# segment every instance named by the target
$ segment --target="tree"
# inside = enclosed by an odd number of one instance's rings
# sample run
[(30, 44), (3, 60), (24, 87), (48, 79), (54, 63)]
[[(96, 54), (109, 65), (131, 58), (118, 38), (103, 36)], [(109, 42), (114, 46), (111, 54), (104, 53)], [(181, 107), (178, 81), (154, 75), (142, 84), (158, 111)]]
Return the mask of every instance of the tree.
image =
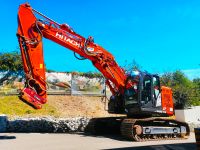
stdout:
[(192, 97), (194, 105), (200, 105), (200, 78), (195, 78), (197, 79), (193, 79), (193, 83), (194, 87), (193, 92), (193, 97)]
[[(194, 83), (194, 81), (189, 80), (184, 74), (184, 73), (180, 71), (176, 71), (172, 73), (166, 73), (161, 76), (161, 84), (165, 86), (171, 87), (173, 91), (173, 95), (175, 102), (175, 107), (178, 108), (182, 108), (187, 107), (193, 105), (199, 105), (200, 103), (198, 99), (200, 98), (194, 95), (196, 94), (195, 89), (197, 88)], [(197, 82), (197, 86), (199, 82), (198, 82), (195, 80)]]
[(197, 89), (200, 89), (200, 78), (195, 78), (197, 79), (193, 79), (193, 83), (195, 84)]
[(128, 63), (126, 59), (125, 62), (125, 66), (124, 64), (123, 68), (126, 72), (130, 72), (134, 70), (140, 70), (143, 68), (133, 59), (131, 63)]
[(161, 76), (161, 83), (162, 85), (171, 87), (172, 83), (172, 78), (173, 74), (169, 72), (165, 73)]
[(177, 71), (173, 73), (172, 80), (173, 80), (172, 85), (175, 92), (174, 91), (174, 96), (176, 99), (178, 103), (178, 104), (182, 104), (184, 106), (188, 106), (192, 105), (192, 92), (193, 86), (192, 81), (191, 81), (185, 76), (183, 72), (179, 71)]
[(0, 53), (0, 72), (3, 72), (4, 74), (4, 76), (0, 79), (0, 83), (1, 85), (4, 81), (9, 79), (9, 77), (13, 76), (17, 77), (18, 76), (23, 76), (23, 67), (21, 59), (21, 55), (17, 51), (13, 51), (13, 52), (8, 53), (4, 52), (6, 53)]

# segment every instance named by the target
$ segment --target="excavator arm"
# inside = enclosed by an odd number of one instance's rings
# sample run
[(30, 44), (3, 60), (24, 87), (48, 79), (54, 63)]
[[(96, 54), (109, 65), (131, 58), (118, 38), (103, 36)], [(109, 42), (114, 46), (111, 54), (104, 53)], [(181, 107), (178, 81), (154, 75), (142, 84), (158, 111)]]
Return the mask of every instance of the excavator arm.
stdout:
[(18, 28), (17, 35), (20, 47), (26, 79), (25, 87), (21, 93), (20, 98), (27, 103), (38, 109), (42, 107), (42, 104), (46, 103), (47, 87), (45, 76), (45, 67), (43, 53), (42, 39), (43, 37), (55, 42), (73, 51), (83, 57), (90, 60), (97, 69), (103, 74), (106, 79), (106, 83), (110, 88), (113, 95), (116, 95), (122, 93), (124, 89), (125, 83), (127, 77), (123, 69), (119, 67), (114, 58), (110, 53), (100, 46), (94, 43), (94, 39), (90, 35), (87, 39), (76, 33), (69, 25), (65, 24), (59, 24), (30, 7), (31, 6), (28, 3), (20, 5), (18, 13)]

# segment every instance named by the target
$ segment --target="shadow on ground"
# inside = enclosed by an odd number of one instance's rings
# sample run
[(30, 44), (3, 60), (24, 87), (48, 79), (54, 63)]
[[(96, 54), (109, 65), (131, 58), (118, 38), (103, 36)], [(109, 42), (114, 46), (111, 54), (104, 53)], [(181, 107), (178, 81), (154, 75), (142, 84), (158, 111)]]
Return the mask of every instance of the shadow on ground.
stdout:
[[(100, 138), (109, 138), (115, 140), (126, 142), (130, 142), (131, 141), (124, 138), (120, 135), (120, 125), (123, 118), (121, 117), (117, 118), (111, 117), (109, 118), (96, 118), (90, 121), (88, 125), (90, 132), (92, 129), (92, 132), (80, 133), (79, 134), (83, 136), (88, 136)], [(196, 148), (196, 143), (180, 143), (178, 144), (172, 144), (154, 145), (144, 146), (136, 147), (138, 146), (130, 147), (112, 148), (112, 150), (128, 150), (132, 149), (137, 150), (195, 150)]]
[(81, 133), (77, 133), (83, 136), (88, 136), (102, 138), (108, 138), (120, 141), (127, 141), (127, 140), (121, 137), (120, 132), (120, 126), (122, 121), (124, 117), (105, 117), (101, 118), (92, 118), (89, 122), (85, 129), (85, 132)]
[(90, 133), (75, 133), (80, 135), (86, 137), (90, 136), (89, 137), (103, 138), (107, 138), (119, 141), (129, 142), (131, 141), (124, 138), (119, 134), (98, 134), (98, 135)]
[(4, 135), (6, 136), (0, 136), (0, 140), (7, 140), (16, 139), (16, 136), (8, 136)]

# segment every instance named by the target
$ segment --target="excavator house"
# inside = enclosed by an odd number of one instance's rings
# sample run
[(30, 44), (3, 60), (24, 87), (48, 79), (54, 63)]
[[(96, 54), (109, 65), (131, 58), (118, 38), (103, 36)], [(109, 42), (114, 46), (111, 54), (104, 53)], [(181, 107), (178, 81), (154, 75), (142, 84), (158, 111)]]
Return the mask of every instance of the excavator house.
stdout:
[[(108, 104), (108, 112), (114, 114), (126, 114), (127, 117), (122, 120), (120, 124), (120, 129), (121, 135), (128, 139), (138, 141), (158, 139), (169, 139), (186, 138), (190, 135), (189, 127), (186, 123), (178, 121), (169, 116), (174, 116), (174, 108), (171, 88), (160, 85), (160, 81), (159, 76), (140, 71), (127, 73), (118, 65), (111, 53), (110, 53), (102, 47), (95, 43), (93, 37), (90, 36), (86, 38), (78, 34), (67, 24), (60, 24), (47, 17), (34, 9), (27, 3), (26, 3), (19, 6), (18, 17), (18, 24), (17, 37), (19, 42), (23, 64), (26, 80), (25, 87), (20, 93), (20, 99), (36, 109), (41, 109), (43, 104), (47, 103), (47, 85), (45, 77), (45, 68), (44, 64), (42, 40), (44, 38), (48, 39), (74, 52), (75, 57), (79, 59), (89, 59), (95, 67), (102, 73), (106, 80), (106, 84), (110, 88), (112, 95)], [(80, 55), (78, 58), (77, 54)]]

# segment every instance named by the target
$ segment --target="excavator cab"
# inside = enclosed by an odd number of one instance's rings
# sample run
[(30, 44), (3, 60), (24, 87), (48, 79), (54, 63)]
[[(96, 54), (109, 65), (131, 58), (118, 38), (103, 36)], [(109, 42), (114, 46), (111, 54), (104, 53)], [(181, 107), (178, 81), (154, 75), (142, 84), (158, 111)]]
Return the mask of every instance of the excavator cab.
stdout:
[[(153, 75), (148, 73), (140, 72), (139, 74), (135, 75), (129, 75), (125, 84), (130, 86), (129, 87), (125, 86), (124, 95), (118, 97), (112, 98), (109, 104), (110, 111), (108, 112), (115, 113), (125, 113), (129, 116), (140, 117), (149, 117), (156, 114), (163, 114), (163, 116), (167, 116), (173, 114), (173, 101), (171, 96), (169, 95), (172, 95), (171, 90), (170, 88), (166, 89), (166, 87), (161, 87), (160, 83), (160, 79), (158, 75)], [(164, 88), (165, 93), (161, 92)], [(129, 83), (133, 83), (131, 87)], [(115, 109), (114, 107), (118, 108), (119, 109)]]
[(130, 88), (125, 89), (124, 96), (124, 105), (125, 111), (127, 111), (129, 115), (148, 115), (162, 111), (161, 110), (161, 89), (159, 76), (146, 73), (140, 73), (140, 75), (136, 76), (131, 76), (129, 77), (127, 82), (133, 82), (137, 79), (134, 78), (139, 78), (138, 84), (137, 84)]

